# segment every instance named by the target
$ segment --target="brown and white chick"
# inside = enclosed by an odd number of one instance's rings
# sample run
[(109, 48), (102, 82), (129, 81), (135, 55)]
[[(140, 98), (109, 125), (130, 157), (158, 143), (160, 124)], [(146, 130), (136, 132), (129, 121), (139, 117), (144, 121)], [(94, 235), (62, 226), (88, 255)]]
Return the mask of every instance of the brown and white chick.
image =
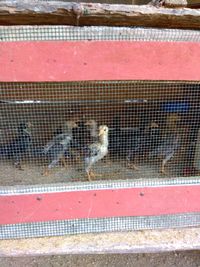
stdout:
[(108, 153), (108, 136), (109, 128), (105, 125), (101, 125), (100, 127), (99, 125), (98, 140), (99, 138), (98, 142), (95, 142), (88, 146), (84, 149), (85, 153), (84, 161), (85, 165), (85, 172), (86, 170), (88, 180), (91, 181), (93, 177), (94, 178), (95, 178), (95, 174), (93, 173), (91, 169), (94, 164), (105, 157)]

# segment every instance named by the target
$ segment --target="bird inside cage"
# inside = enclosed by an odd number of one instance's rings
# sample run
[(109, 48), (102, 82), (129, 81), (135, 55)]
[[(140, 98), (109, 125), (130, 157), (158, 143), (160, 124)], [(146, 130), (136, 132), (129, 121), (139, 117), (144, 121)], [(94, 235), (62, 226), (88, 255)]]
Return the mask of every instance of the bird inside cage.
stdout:
[(90, 181), (97, 176), (95, 174), (92, 170), (92, 168), (95, 164), (106, 156), (108, 152), (108, 136), (109, 128), (105, 125), (101, 125), (100, 127), (99, 125), (98, 138), (99, 136), (98, 141), (91, 144), (84, 148), (84, 163), (85, 169), (87, 176), (88, 180)]
[(147, 123), (145, 127), (141, 128), (136, 132), (129, 135), (128, 140), (126, 151), (126, 158), (128, 167), (136, 170), (140, 169), (136, 166), (136, 161), (138, 157), (142, 157), (143, 159), (144, 160), (152, 149), (158, 145), (158, 141), (160, 136), (160, 128), (159, 126), (156, 122), (152, 121), (148, 123)]
[(174, 132), (170, 133), (168, 131), (162, 138), (162, 140), (160, 144), (154, 149), (149, 153), (149, 158), (159, 158), (161, 161), (161, 165), (160, 172), (163, 174), (167, 174), (166, 170), (166, 166), (169, 161), (175, 156), (175, 154), (179, 149), (181, 145), (181, 139), (179, 134)]
[(60, 161), (63, 163), (64, 167), (68, 167), (65, 160), (65, 156), (70, 154), (70, 150), (69, 152), (71, 141), (72, 143), (73, 135), (73, 129), (77, 127), (79, 127), (78, 126), (75, 121), (69, 120), (64, 123), (63, 123), (61, 131), (62, 133), (57, 134), (51, 141), (49, 141), (43, 149), (43, 152), (46, 156), (49, 162), (48, 166), (47, 167), (43, 173), (43, 175), (48, 175), (51, 169), (55, 167)]
[(178, 113), (171, 113), (167, 114), (165, 126), (163, 129), (163, 135), (160, 142), (159, 146), (155, 149), (151, 151), (150, 156), (155, 157), (161, 160), (161, 165), (160, 172), (163, 174), (167, 174), (166, 167), (169, 161), (174, 160), (175, 156), (176, 156), (181, 153), (182, 155), (182, 167), (184, 167), (183, 164), (183, 154), (185, 150), (186, 146), (186, 143), (188, 132), (186, 128), (182, 128), (182, 115)]
[(21, 165), (21, 161), (26, 155), (31, 145), (32, 141), (32, 132), (31, 134), (32, 123), (28, 122), (23, 122), (19, 124), (17, 128), (17, 134), (15, 138), (10, 142), (6, 144), (1, 145), (0, 148), (0, 157), (10, 159), (12, 160), (16, 168), (20, 169), (18, 170), (23, 170), (22, 166)]

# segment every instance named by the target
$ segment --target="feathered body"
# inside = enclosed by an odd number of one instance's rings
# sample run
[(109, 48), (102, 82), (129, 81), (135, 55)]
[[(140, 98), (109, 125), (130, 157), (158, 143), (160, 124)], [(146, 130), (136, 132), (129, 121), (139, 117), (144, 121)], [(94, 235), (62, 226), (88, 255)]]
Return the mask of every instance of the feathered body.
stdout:
[(138, 156), (143, 156), (147, 154), (149, 150), (151, 150), (157, 144), (160, 133), (160, 129), (157, 123), (153, 122), (147, 125), (142, 128), (137, 127), (125, 128), (121, 128), (121, 118), (117, 116), (113, 118), (112, 127), (109, 131), (109, 152), (112, 156), (116, 158), (116, 156), (124, 158), (125, 157), (128, 162), (135, 159)]
[(77, 123), (77, 125), (78, 127), (73, 128), (73, 132), (72, 130), (73, 135), (73, 139), (71, 144), (72, 148), (80, 150), (85, 146), (85, 140), (87, 139), (88, 135), (87, 128), (86, 130), (85, 122), (82, 120)]
[(69, 148), (72, 141), (72, 135), (73, 137), (72, 130), (73, 128), (77, 127), (76, 123), (71, 121), (67, 121), (63, 126), (62, 133), (57, 135), (49, 142), (48, 142), (46, 146), (44, 147), (43, 152), (46, 156), (48, 159), (50, 163), (48, 165), (47, 169), (44, 173), (44, 175), (47, 175), (49, 172), (49, 170), (56, 166), (59, 162), (61, 159), (63, 163), (66, 167), (64, 156), (67, 154), (65, 153), (69, 154)]
[(55, 137), (54, 142), (52, 145), (53, 146), (45, 147), (44, 152), (50, 162), (50, 163), (48, 166), (49, 170), (50, 169), (57, 165), (60, 160), (64, 155), (67, 150), (68, 150), (70, 143), (72, 139), (72, 137), (71, 137), (66, 134), (59, 134), (59, 135)]
[(91, 170), (92, 166), (107, 155), (108, 151), (108, 127), (104, 125), (103, 125), (99, 127), (99, 141), (91, 144), (84, 149), (85, 155), (84, 160), (85, 166), (85, 170), (88, 176), (88, 179), (91, 180), (91, 177), (94, 177), (94, 175), (92, 171)]
[(32, 138), (30, 128), (30, 123), (21, 123), (18, 127), (18, 134), (16, 138), (11, 142), (7, 144), (0, 146), (0, 156), (4, 158), (12, 159), (13, 160), (16, 167), (20, 169), (22, 169), (21, 166), (21, 160), (26, 152), (27, 152), (31, 144), (32, 140)]
[(161, 173), (164, 173), (165, 175), (165, 166), (170, 159), (174, 157), (175, 153), (177, 152), (180, 147), (180, 138), (178, 134), (176, 133), (167, 133), (162, 139), (159, 145), (154, 149), (150, 152), (149, 157), (154, 157), (163, 159), (162, 160)]
[[(138, 130), (129, 135), (130, 136), (126, 138), (127, 156), (126, 158), (129, 166), (136, 170), (138, 169), (135, 164), (134, 162), (136, 158), (136, 157), (140, 156), (145, 157), (151, 150), (155, 148), (158, 144), (160, 133), (160, 129), (157, 123), (151, 122), (153, 123), (148, 124), (144, 129)], [(132, 160), (133, 164), (132, 166), (131, 162)]]

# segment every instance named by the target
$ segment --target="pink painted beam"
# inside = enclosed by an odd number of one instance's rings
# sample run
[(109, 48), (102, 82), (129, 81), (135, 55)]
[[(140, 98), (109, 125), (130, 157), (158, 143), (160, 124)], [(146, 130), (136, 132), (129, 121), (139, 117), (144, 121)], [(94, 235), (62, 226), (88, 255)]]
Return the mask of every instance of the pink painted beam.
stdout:
[(141, 42), (119, 41), (78, 41), (74, 42), (62, 41), (35, 41), (31, 42), (0, 42), (0, 81), (14, 82), (15, 81), (33, 82), (54, 81), (70, 81), (93, 80), (194, 80), (200, 80), (200, 43), (182, 42)]
[(200, 212), (199, 195), (200, 197), (200, 186), (170, 186), (166, 187), (155, 187), (135, 188), (111, 190), (98, 190), (70, 192), (50, 193), (40, 194), (0, 196), (0, 224), (9, 224), (35, 222), (44, 221), (89, 218), (96, 218), (120, 216), (149, 216), (181, 213)]

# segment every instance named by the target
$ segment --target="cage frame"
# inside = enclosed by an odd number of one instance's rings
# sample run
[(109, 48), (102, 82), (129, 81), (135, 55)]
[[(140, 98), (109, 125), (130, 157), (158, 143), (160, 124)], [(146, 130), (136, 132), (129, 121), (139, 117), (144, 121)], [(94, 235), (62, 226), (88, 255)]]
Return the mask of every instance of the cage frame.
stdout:
[[(89, 232), (162, 228), (178, 227), (199, 226), (200, 209), (198, 203), (198, 198), (200, 190), (200, 177), (182, 177), (184, 178), (152, 181), (153, 180), (135, 181), (95, 182), (91, 184), (87, 182), (61, 185), (30, 186), (0, 187), (0, 211), (0, 225), (1, 239), (17, 238), (82, 233), (86, 232), (82, 227), (84, 223), (89, 225), (88, 230)], [(90, 41), (86, 42), (78, 41), (71, 42), (65, 41), (58, 42), (62, 49), (57, 49), (58, 41), (30, 41), (0, 42), (0, 49), (4, 52), (0, 62), (5, 68), (0, 69), (0, 81), (5, 82), (24, 82), (43, 81), (47, 82), (58, 81), (78, 81), (83, 79), (89, 80), (170, 80), (200, 81), (200, 77), (196, 71), (200, 64), (196, 58), (200, 51), (198, 42), (182, 42), (176, 43), (147, 41), (149, 42), (136, 41), (132, 43), (128, 41), (123, 41), (123, 47), (120, 51), (118, 59), (119, 67), (110, 69), (109, 76), (105, 70), (105, 65), (110, 63), (102, 54), (98, 44), (105, 45), (107, 53), (118, 53), (120, 44), (115, 41)], [(142, 55), (140, 63), (140, 71), (133, 74), (124, 72), (126, 68), (135, 69), (138, 65), (138, 58), (132, 56), (132, 50), (138, 47)], [(38, 77), (38, 70), (41, 70), (41, 59), (45, 59), (46, 55), (45, 45), (48, 46), (50, 58), (46, 72), (39, 71), (42, 76)], [(134, 196), (143, 206), (143, 210), (134, 206), (134, 201), (127, 207), (128, 198)], [(63, 208), (59, 208), (59, 201), (69, 198), (73, 203), (67, 203)], [(76, 201), (80, 198), (85, 198), (84, 207)], [(52, 56), (55, 50), (59, 51), (55, 63)], [(178, 193), (180, 200), (174, 208), (174, 197), (177, 198)], [(62, 59), (66, 57), (66, 51), (70, 51), (67, 62)], [(32, 66), (27, 70), (22, 68), (22, 64)], [(71, 72), (63, 75), (69, 64)], [(45, 211), (44, 213), (34, 212), (41, 210), (41, 202)], [(36, 60), (30, 64), (30, 53)], [(154, 57), (147, 58), (147, 49)], [(85, 66), (89, 66), (87, 74), (87, 79), (85, 75)], [(101, 58), (100, 64), (96, 65), (96, 58)], [(179, 67), (184, 65), (188, 75)], [(187, 60), (187, 51), (190, 51), (190, 61)], [(52, 78), (51, 66), (56, 69)], [(161, 52), (165, 50), (169, 52), (167, 57)], [(189, 218), (190, 222), (185, 224), (184, 218)], [(154, 61), (155, 53), (160, 61)], [(76, 53), (78, 47), (81, 51), (81, 55)], [(171, 224), (164, 223), (167, 217)], [(23, 47), (23, 54), (17, 51)], [(103, 223), (103, 227), (94, 227)], [(161, 69), (162, 64), (168, 68)], [(81, 65), (79, 72), (75, 71)], [(91, 204), (95, 207), (91, 211)], [(64, 64), (66, 69), (61, 70)], [(73, 54), (73, 59), (69, 56)], [(83, 71), (83, 76), (79, 75)], [(107, 194), (106, 200), (103, 198)], [(157, 205), (161, 201), (162, 205)], [(175, 56), (178, 52), (179, 57)]]

